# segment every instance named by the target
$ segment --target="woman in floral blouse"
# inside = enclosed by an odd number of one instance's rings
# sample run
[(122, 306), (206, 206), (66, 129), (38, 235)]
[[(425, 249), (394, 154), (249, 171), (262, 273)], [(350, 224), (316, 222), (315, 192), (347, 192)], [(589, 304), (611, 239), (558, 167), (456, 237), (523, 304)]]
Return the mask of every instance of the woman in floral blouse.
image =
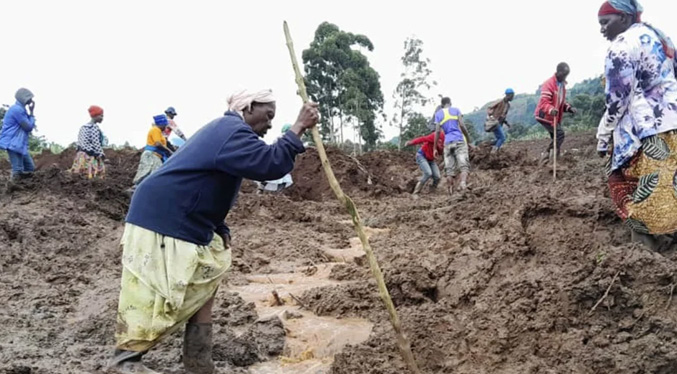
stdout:
[(634, 0), (611, 0), (603, 3), (598, 15), (602, 33), (611, 43), (606, 58), (605, 70), (606, 86), (606, 110), (599, 125), (597, 134), (598, 144), (597, 149), (601, 157), (609, 155), (608, 171), (610, 192), (618, 214), (632, 230), (633, 239), (656, 249), (667, 243), (668, 237), (677, 231), (677, 131), (677, 81), (675, 77), (675, 51), (672, 42), (659, 30), (641, 21), (642, 7)]

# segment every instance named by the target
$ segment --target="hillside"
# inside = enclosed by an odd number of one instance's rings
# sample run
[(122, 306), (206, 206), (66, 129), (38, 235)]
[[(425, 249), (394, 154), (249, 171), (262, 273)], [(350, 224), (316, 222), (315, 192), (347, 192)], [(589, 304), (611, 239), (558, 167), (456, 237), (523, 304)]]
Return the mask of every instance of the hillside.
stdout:
[[(579, 115), (574, 118), (567, 117), (564, 122), (564, 126), (579, 126), (585, 128), (590, 128), (596, 126), (604, 111), (604, 88), (600, 77), (588, 79), (574, 85), (570, 89), (567, 95), (567, 100), (579, 110)], [(540, 87), (532, 94), (518, 94), (513, 101), (511, 109), (508, 115), (508, 122), (516, 126), (509, 132), (512, 138), (524, 138), (529, 134), (529, 130), (536, 122), (533, 115), (540, 96)], [(483, 125), (487, 109), (493, 101), (485, 104), (478, 110), (464, 115), (465, 121), (472, 123), (480, 136), (485, 134)], [(497, 96), (496, 100), (501, 99)]]
[[(604, 161), (595, 156), (594, 135), (589, 133), (567, 137), (558, 180), (553, 184), (549, 167), (539, 167), (535, 158), (547, 140), (511, 142), (500, 156), (490, 154), (487, 146), (471, 151), (470, 191), (464, 196), (448, 197), (441, 188), (414, 201), (409, 195), (420, 173), (409, 153), (381, 151), (353, 157), (330, 146), (329, 157), (340, 185), (357, 203), (390, 292), (423, 373), (497, 373), (664, 374), (677, 372), (677, 306), (672, 298), (677, 270), (677, 245), (659, 254), (629, 243), (630, 234), (615, 214), (602, 173)], [(257, 195), (251, 183), (246, 183), (228, 220), (233, 233), (233, 268), (219, 290), (214, 307), (214, 356), (219, 372), (238, 374), (285, 373), (343, 374), (394, 374), (407, 372), (396, 348), (387, 314), (345, 210), (334, 198), (314, 148), (297, 158), (293, 185), (281, 195)], [(123, 191), (131, 184), (139, 152), (110, 150), (107, 179), (89, 181), (66, 173), (72, 162), (73, 149), (56, 156), (47, 152), (36, 157), (36, 177), (0, 195), (0, 299), (5, 309), (0, 309), (0, 374), (102, 374), (113, 348), (121, 265), (119, 242), (129, 201)], [(144, 358), (149, 367), (168, 374), (180, 374), (182, 331), (177, 331)], [(0, 186), (6, 181), (9, 164), (0, 162)], [(275, 303), (274, 290), (283, 303)]]

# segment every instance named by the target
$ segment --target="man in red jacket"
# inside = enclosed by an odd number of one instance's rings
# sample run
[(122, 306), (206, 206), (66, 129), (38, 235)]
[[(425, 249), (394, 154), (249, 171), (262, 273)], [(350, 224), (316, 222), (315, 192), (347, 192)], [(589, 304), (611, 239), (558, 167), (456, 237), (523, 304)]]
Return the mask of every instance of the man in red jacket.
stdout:
[(571, 71), (568, 64), (563, 62), (558, 65), (555, 75), (545, 81), (541, 87), (541, 94), (540, 99), (534, 114), (537, 120), (549, 133), (552, 139), (546, 151), (541, 156), (541, 163), (546, 164), (553, 154), (554, 132), (554, 122), (556, 118), (557, 149), (558, 157), (565, 137), (563, 128), (561, 124), (564, 112), (569, 112), (576, 115), (576, 109), (566, 102), (566, 79)]
[[(422, 144), (422, 145), (416, 155), (416, 161), (423, 174), (421, 178), (417, 184), (413, 193), (413, 197), (416, 198), (428, 180), (432, 177), (433, 183), (431, 187), (431, 191), (435, 190), (441, 178), (439, 168), (435, 160), (433, 144), (434, 143), (435, 131), (430, 134), (411, 140), (404, 145), (407, 146)], [(445, 137), (444, 132), (440, 132), (437, 147), (438, 154), (442, 154), (444, 151), (444, 141)]]

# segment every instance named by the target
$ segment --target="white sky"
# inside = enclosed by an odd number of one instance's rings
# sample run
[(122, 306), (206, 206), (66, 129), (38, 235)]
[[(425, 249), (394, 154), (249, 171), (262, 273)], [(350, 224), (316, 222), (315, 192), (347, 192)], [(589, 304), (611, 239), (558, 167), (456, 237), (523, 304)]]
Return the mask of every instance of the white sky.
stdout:
[[(430, 94), (450, 96), (455, 106), (465, 112), (501, 96), (506, 87), (511, 86), (519, 93), (532, 92), (553, 73), (557, 62), (567, 61), (572, 68), (570, 84), (601, 74), (607, 42), (600, 34), (596, 16), (601, 0), (430, 1), (421, 0), (398, 3), (377, 1), (275, 0), (246, 1), (168, 0), (35, 0), (3, 2), (0, 23), (3, 50), (0, 57), (0, 103), (13, 104), (15, 89), (25, 86), (35, 93), (38, 134), (65, 145), (75, 142), (79, 127), (88, 120), (87, 107), (95, 103), (105, 109), (104, 132), (113, 144), (143, 145), (153, 115), (162, 113), (167, 106), (174, 106), (179, 114), (175, 121), (190, 135), (225, 111), (227, 95), (239, 88), (272, 88), (278, 99), (278, 110), (273, 129), (266, 137), (267, 142), (275, 139), (284, 123), (295, 121), (300, 105), (282, 28), (283, 19), (288, 21), (300, 63), (302, 50), (308, 47), (319, 24), (325, 21), (337, 24), (343, 30), (367, 35), (375, 45), (374, 52), (368, 54), (373, 67), (379, 72), (389, 119), (392, 105), (392, 93), (399, 79), (404, 39), (413, 34), (422, 39), (439, 87)], [(676, 2), (663, 0), (643, 0), (644, 18), (677, 40)], [(387, 140), (397, 133), (393, 127), (384, 126)]]

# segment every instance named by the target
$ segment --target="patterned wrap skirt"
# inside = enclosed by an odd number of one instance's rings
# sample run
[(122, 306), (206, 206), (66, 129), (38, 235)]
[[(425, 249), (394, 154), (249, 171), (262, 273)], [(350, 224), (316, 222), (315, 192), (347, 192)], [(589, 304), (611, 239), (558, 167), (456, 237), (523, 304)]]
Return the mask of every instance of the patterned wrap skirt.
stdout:
[(105, 174), (105, 164), (103, 160), (94, 156), (90, 156), (86, 153), (82, 151), (77, 151), (72, 167), (70, 171), (75, 174), (86, 174), (90, 180), (95, 177), (104, 178)]
[(611, 197), (615, 205), (617, 213), (631, 229), (639, 233), (656, 235), (677, 233), (677, 131), (670, 131), (645, 138), (642, 142), (642, 147), (626, 165), (612, 172), (610, 170), (610, 164), (607, 164), (608, 181)]
[(133, 184), (136, 185), (140, 184), (145, 178), (160, 168), (163, 164), (162, 160), (157, 153), (147, 150), (142, 153), (139, 163), (138, 167), (137, 172), (133, 179)]

